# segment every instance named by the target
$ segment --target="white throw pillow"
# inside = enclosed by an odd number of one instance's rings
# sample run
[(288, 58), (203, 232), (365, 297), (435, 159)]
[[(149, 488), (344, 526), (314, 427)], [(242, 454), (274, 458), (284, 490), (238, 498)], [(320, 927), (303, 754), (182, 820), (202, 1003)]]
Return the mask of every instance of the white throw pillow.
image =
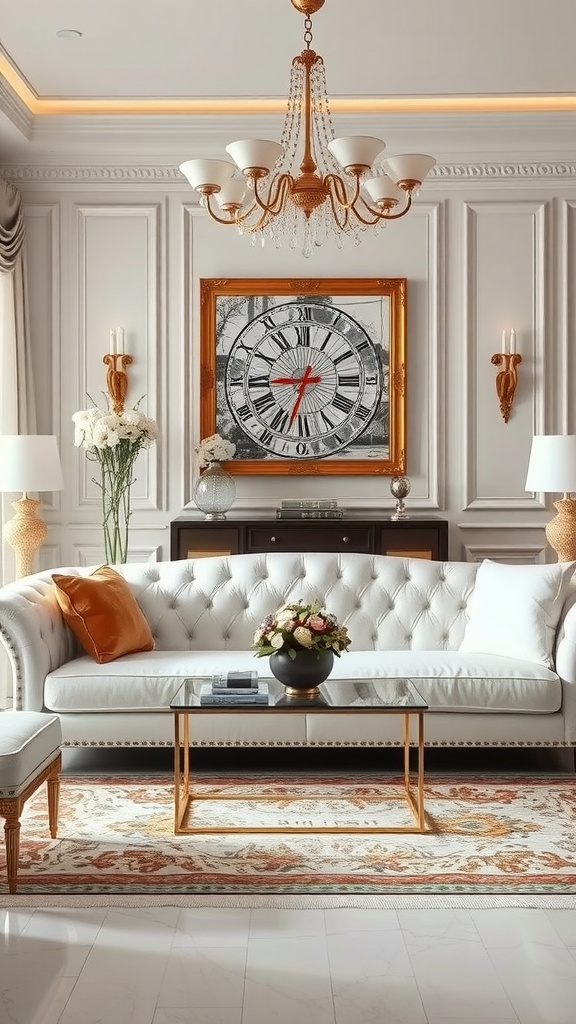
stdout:
[(511, 565), (485, 560), (479, 565), (474, 589), (467, 610), (469, 617), (460, 647), (460, 651), (502, 655), (553, 667), (556, 629), (576, 563), (570, 562), (540, 565)]

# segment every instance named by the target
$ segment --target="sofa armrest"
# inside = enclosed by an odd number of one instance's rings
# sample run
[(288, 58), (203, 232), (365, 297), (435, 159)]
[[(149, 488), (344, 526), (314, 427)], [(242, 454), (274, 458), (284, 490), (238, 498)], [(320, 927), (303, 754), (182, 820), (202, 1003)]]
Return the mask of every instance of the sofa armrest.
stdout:
[[(44, 683), (47, 674), (78, 655), (78, 647), (76, 639), (64, 621), (53, 590), (51, 571), (29, 576), (0, 588), (0, 637), (8, 653), (13, 671), (14, 697), (14, 707), (19, 710), (42, 710)], [(77, 574), (75, 569), (58, 571)]]
[(565, 603), (557, 629), (555, 668), (562, 681), (563, 705), (563, 711), (565, 722), (565, 742), (576, 746), (576, 586), (572, 583), (568, 598)]

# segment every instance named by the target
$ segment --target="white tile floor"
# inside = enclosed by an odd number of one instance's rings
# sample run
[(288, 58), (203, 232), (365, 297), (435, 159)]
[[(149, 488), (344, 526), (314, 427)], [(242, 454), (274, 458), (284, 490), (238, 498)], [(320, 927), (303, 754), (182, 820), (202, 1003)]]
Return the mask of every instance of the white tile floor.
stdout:
[(504, 909), (490, 910), (295, 910), (162, 907), (142, 909), (85, 909), (0, 910), (0, 1024), (340, 1024), (576, 1024), (576, 912), (568, 910)]

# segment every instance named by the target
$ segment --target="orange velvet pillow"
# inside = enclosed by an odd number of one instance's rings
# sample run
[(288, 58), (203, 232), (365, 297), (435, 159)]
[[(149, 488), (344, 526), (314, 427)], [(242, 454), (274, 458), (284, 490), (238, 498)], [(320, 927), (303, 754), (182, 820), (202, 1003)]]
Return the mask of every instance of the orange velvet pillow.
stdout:
[(126, 654), (152, 650), (154, 645), (149, 626), (127, 583), (122, 576), (109, 566), (103, 565), (87, 577), (54, 574), (52, 578), (58, 602), (67, 623), (86, 652), (99, 663), (106, 663)]

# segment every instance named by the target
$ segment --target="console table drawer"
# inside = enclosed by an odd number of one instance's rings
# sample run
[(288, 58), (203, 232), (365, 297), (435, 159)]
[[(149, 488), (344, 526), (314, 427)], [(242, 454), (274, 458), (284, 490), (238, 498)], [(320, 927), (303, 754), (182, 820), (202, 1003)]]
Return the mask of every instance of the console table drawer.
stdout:
[(246, 551), (255, 553), (275, 550), (294, 551), (338, 551), (371, 552), (373, 547), (373, 536), (371, 527), (356, 526), (348, 522), (326, 525), (311, 525), (308, 519), (303, 523), (287, 525), (280, 521), (265, 527), (250, 527), (247, 532)]

